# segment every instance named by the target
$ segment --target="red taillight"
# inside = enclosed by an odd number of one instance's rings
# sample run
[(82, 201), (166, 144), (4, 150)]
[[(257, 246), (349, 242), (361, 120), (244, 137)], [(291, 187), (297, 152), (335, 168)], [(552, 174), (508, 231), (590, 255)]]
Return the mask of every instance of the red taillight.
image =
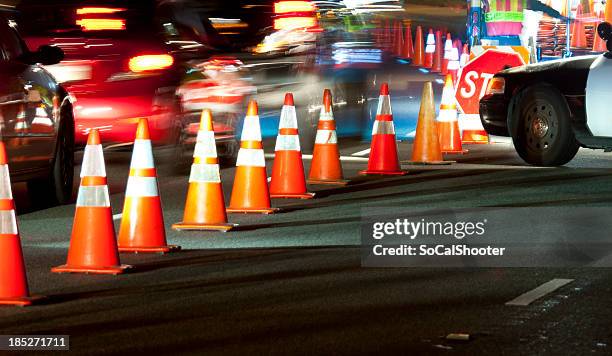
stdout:
[(83, 31), (89, 31), (112, 30), (125, 30), (126, 26), (125, 20), (121, 19), (104, 19), (92, 18), (90, 19), (81, 19), (76, 21), (77, 25), (81, 26)]
[(133, 57), (129, 60), (128, 64), (130, 71), (138, 73), (138, 72), (142, 72), (158, 70), (165, 69), (171, 67), (174, 63), (173, 57), (167, 54), (160, 54), (158, 55), (142, 55)]
[(96, 7), (84, 7), (82, 8), (78, 8), (76, 11), (77, 15), (98, 14), (111, 14), (127, 10), (126, 9), (120, 8)]
[(281, 1), (274, 4), (274, 12), (277, 14), (295, 13), (306, 12), (315, 12), (315, 7), (313, 3), (309, 1)]
[(115, 14), (126, 10), (122, 8), (92, 7), (84, 7), (76, 9), (77, 19), (75, 24), (81, 26), (83, 31), (119, 30), (126, 30), (126, 20)]

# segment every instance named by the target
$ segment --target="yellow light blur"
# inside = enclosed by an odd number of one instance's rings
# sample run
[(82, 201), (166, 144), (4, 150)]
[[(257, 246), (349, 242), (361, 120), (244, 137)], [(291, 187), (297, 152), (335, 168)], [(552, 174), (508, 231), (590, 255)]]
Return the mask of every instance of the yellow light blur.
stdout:
[(174, 62), (174, 60), (172, 56), (165, 54), (160, 55), (143, 55), (134, 57), (130, 59), (128, 64), (129, 68), (132, 72), (140, 72), (163, 69), (172, 66)]
[(76, 21), (76, 24), (82, 27), (83, 31), (111, 30), (125, 30), (126, 26), (125, 20), (121, 19), (81, 19)]
[(119, 8), (95, 7), (83, 7), (85, 8), (80, 8), (76, 10), (77, 15), (94, 14), (109, 14), (124, 11), (127, 9)]
[(316, 19), (313, 17), (289, 17), (285, 18), (279, 18), (274, 20), (274, 30), (283, 30), (303, 28), (308, 28), (316, 26)]
[(312, 12), (316, 10), (314, 4), (309, 1), (281, 1), (274, 4), (275, 13), (277, 14), (297, 12)]

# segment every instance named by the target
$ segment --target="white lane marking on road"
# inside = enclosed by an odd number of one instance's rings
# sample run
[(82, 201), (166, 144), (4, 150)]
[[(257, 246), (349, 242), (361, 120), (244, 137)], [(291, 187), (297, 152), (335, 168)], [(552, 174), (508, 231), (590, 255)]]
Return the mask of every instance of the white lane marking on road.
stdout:
[(354, 153), (350, 156), (354, 156), (361, 157), (369, 155), (371, 150), (369, 147), (368, 149)]
[(530, 304), (534, 301), (541, 298), (546, 295), (554, 291), (567, 284), (571, 283), (575, 279), (553, 279), (523, 294), (512, 300), (505, 303), (505, 305), (514, 306), (526, 306)]
[(122, 213), (117, 214), (113, 215), (113, 217), (112, 217), (114, 221), (116, 220), (120, 220), (122, 217)]

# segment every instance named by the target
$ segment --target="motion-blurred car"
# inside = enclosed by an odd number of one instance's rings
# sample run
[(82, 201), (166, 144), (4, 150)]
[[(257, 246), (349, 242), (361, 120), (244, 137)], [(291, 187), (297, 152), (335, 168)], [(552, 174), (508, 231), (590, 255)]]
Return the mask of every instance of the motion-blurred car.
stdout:
[(2, 138), (8, 151), (9, 165), (13, 182), (27, 181), (29, 194), (38, 202), (53, 203), (66, 203), (71, 199), (74, 169), (74, 126), (71, 103), (65, 90), (38, 64), (51, 65), (57, 63), (62, 59), (64, 53), (58, 48), (43, 46), (34, 52), (30, 52), (15, 29), (15, 23), (11, 20), (14, 15), (11, 7), (4, 5), (0, 1), (0, 123)]
[[(130, 1), (112, 0), (89, 0), (85, 1), (69, 0), (24, 0), (17, 6), (22, 16), (16, 21), (28, 44), (33, 47), (45, 44), (56, 46), (64, 50), (66, 57), (60, 64), (45, 67), (68, 89), (74, 105), (77, 144), (83, 144), (90, 128), (99, 128), (104, 143), (128, 144), (132, 142), (137, 121), (143, 117), (148, 118), (153, 141), (157, 144), (178, 144), (188, 123), (182, 115), (181, 99), (176, 95), (178, 87), (192, 69), (186, 63), (193, 60), (205, 60), (217, 52), (217, 48), (224, 44), (208, 20), (199, 16), (192, 6), (198, 2), (183, 0), (134, 0)], [(235, 145), (233, 122), (224, 121), (225, 117), (215, 116), (215, 129), (219, 143), (222, 147)]]
[[(496, 135), (511, 136), (518, 154), (528, 163), (535, 165), (548, 166), (562, 165), (570, 161), (576, 154), (580, 146), (595, 149), (612, 150), (612, 122), (610, 118), (610, 100), (612, 96), (612, 56), (609, 52), (601, 55), (569, 58), (509, 69), (496, 74), (491, 80), (486, 93), (480, 102), (480, 110), (481, 120), (487, 132)], [(598, 28), (598, 33), (607, 43), (608, 50), (612, 50), (612, 25), (603, 22)]]

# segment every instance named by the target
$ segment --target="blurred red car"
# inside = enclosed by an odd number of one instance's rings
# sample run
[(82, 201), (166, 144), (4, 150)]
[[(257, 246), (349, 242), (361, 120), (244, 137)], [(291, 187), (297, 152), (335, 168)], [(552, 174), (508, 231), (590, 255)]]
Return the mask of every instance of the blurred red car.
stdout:
[[(136, 1), (96, 0), (79, 1), (75, 0), (24, 0), (18, 6), (21, 16), (18, 25), (31, 49), (47, 44), (59, 47), (65, 52), (65, 58), (60, 64), (45, 67), (69, 91), (74, 107), (75, 129), (75, 140), (77, 144), (85, 143), (87, 134), (91, 128), (98, 128), (104, 142), (117, 144), (132, 143), (137, 120), (143, 117), (148, 117), (152, 138), (156, 144), (178, 144), (188, 124), (182, 114), (181, 101), (177, 94), (177, 89), (190, 71), (187, 61), (204, 60), (216, 52), (215, 48), (221, 41), (210, 23), (191, 10), (189, 1), (140, 0)], [(215, 117), (215, 127), (220, 144), (235, 145), (233, 122), (223, 122), (224, 117)]]

